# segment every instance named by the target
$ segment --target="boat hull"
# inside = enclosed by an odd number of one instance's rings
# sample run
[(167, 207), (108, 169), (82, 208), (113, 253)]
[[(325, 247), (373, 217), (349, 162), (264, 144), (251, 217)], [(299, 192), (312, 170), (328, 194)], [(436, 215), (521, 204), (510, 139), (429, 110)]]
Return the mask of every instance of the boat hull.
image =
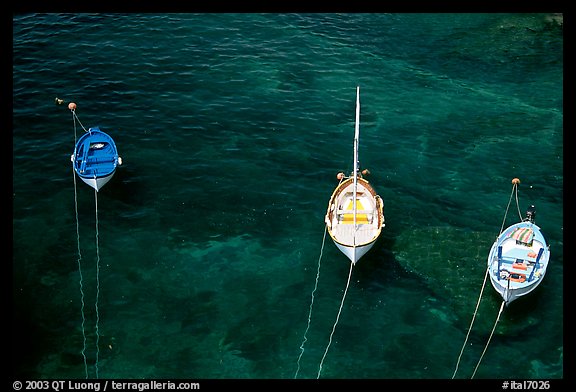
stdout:
[(524, 221), (511, 226), (501, 233), (491, 247), (488, 259), (488, 267), (491, 284), (507, 305), (519, 298), (530, 293), (540, 285), (546, 273), (550, 257), (549, 247), (539, 227), (530, 221)]
[(507, 305), (517, 299), (530, 293), (540, 284), (541, 280), (539, 280), (535, 283), (531, 285), (524, 287), (507, 288), (507, 287), (500, 284), (497, 279), (491, 276), (491, 283), (494, 288), (506, 303)]
[(384, 225), (383, 202), (368, 181), (361, 177), (357, 178), (356, 207), (356, 215), (354, 219), (354, 187), (353, 178), (351, 177), (342, 181), (334, 191), (330, 199), (325, 219), (328, 232), (338, 249), (354, 263), (358, 262), (374, 245), (379, 236)]
[(117, 149), (114, 140), (106, 133), (96, 127), (90, 129), (81, 137), (77, 141), (71, 160), (72, 160), (75, 172), (83, 182), (98, 191), (112, 178), (121, 160), (118, 155)]
[(112, 177), (114, 176), (115, 172), (112, 172), (111, 174), (104, 177), (91, 178), (81, 177), (80, 178), (83, 182), (95, 189), (97, 191), (99, 191), (105, 184), (109, 182)]
[(355, 264), (358, 261), (372, 248), (376, 241), (376, 240), (368, 244), (360, 246), (356, 246), (355, 251), (353, 246), (349, 246), (343, 245), (334, 240), (334, 242), (338, 249), (345, 255)]

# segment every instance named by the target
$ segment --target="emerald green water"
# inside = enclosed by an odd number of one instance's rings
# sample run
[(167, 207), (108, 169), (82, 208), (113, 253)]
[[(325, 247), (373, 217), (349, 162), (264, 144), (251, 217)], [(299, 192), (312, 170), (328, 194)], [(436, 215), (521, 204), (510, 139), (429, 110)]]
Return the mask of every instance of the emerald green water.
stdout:
[[(322, 372), (322, 379), (451, 379), (481, 290), (488, 251), (502, 224), (514, 177), (520, 178), (520, 209), (536, 204), (537, 222), (550, 244), (552, 258), (545, 280), (533, 293), (504, 310), (475, 379), (560, 379), (564, 378), (563, 272), (563, 23), (560, 16), (548, 14), (15, 14), (13, 20), (12, 280), (14, 377), (52, 379), (97, 377), (109, 379), (294, 379), (322, 249), (320, 276), (298, 378), (315, 378), (340, 306), (350, 264), (327, 237), (323, 248), (324, 214), (339, 171), (351, 171), (356, 85), (361, 87), (360, 162), (372, 172), (369, 179), (385, 202), (386, 227), (374, 248), (354, 267), (348, 292)], [(96, 250), (96, 202), (93, 190), (78, 180), (75, 188), (70, 159), (74, 146), (73, 121), (67, 106), (54, 104), (55, 97), (78, 103), (77, 114), (84, 126), (99, 126), (114, 138), (123, 161), (112, 180), (97, 194), (98, 246)], [(471, 378), (498, 313), (500, 299), (488, 284), (456, 378)], [(81, 250), (87, 368), (84, 364), (78, 245)], [(508, 224), (518, 220), (515, 208), (510, 208)], [(78, 208), (79, 238), (76, 234), (75, 202)]]

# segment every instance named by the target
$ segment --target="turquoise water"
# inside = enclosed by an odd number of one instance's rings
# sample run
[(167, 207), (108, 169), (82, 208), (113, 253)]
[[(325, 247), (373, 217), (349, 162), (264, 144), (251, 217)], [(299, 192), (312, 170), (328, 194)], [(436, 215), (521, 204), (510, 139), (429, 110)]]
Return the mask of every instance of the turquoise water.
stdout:
[[(348, 292), (322, 371), (322, 378), (355, 379), (451, 379), (482, 287), (487, 255), (504, 219), (514, 177), (520, 178), (520, 209), (536, 204), (538, 222), (551, 246), (551, 264), (539, 289), (504, 310), (475, 379), (563, 379), (563, 22), (559, 15), (541, 14), (18, 14), (13, 17), (13, 323), (17, 336), (12, 342), (13, 376), (33, 378), (93, 378), (292, 379), (315, 378), (346, 287), (350, 261), (324, 236), (324, 214), (339, 171), (351, 171), (356, 85), (361, 88), (360, 162), (373, 173), (368, 178), (385, 201), (386, 226), (374, 248), (354, 267)], [(99, 126), (115, 139), (123, 164), (99, 194), (78, 180), (75, 188), (70, 159), (74, 146), (74, 123), (66, 104), (55, 105), (55, 97), (78, 103), (76, 113), (85, 127)], [(456, 378), (471, 378), (498, 314), (500, 300), (488, 283)], [(321, 267), (304, 352), (298, 364), (321, 252)], [(519, 218), (513, 203), (506, 220), (513, 224)], [(82, 357), (84, 324), (87, 369)], [(81, 281), (78, 258), (81, 249)]]

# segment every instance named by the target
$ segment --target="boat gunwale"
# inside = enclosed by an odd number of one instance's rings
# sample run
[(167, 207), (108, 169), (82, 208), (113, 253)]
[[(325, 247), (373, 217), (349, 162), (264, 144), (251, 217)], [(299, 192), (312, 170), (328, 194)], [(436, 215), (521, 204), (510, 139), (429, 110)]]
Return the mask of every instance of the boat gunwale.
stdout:
[[(76, 143), (73, 156), (74, 171), (83, 179), (102, 179), (114, 174), (117, 168), (119, 155), (118, 154), (117, 147), (114, 140), (110, 135), (103, 131), (98, 127), (93, 127), (80, 137)], [(88, 141), (90, 146), (94, 143), (102, 142), (103, 143), (108, 143), (110, 150), (100, 155), (109, 157), (108, 161), (112, 161), (113, 165), (105, 170), (101, 169), (111, 165), (109, 165), (97, 162), (86, 164), (98, 168), (97, 175), (81, 172), (78, 166), (79, 159), (78, 154), (79, 147), (86, 143)], [(88, 153), (88, 149), (82, 153), (82, 159), (87, 159)]]
[[(498, 236), (491, 247), (487, 261), (491, 284), (501, 297), (507, 296), (505, 300), (509, 303), (520, 297), (528, 294), (538, 287), (545, 277), (549, 263), (550, 257), (550, 248), (539, 226), (533, 222), (527, 221), (522, 221), (509, 226), (503, 231)], [(540, 245), (543, 253), (538, 261), (542, 266), (536, 271), (540, 271), (540, 275), (537, 279), (529, 280), (522, 282), (511, 282), (508, 285), (508, 279), (503, 279), (503, 284), (494, 273), (495, 268), (494, 264), (498, 263), (497, 250), (500, 245), (511, 238), (511, 234), (518, 228), (527, 227), (533, 229), (534, 236), (532, 240), (532, 244), (535, 242)], [(529, 246), (525, 245), (526, 250), (532, 249), (534, 245)], [(503, 269), (496, 267), (498, 274)], [(527, 273), (519, 272), (522, 274), (527, 275)], [(519, 248), (519, 245), (513, 248)]]
[[(384, 225), (383, 206), (383, 200), (376, 192), (368, 180), (362, 177), (357, 177), (357, 183), (367, 190), (370, 194), (375, 203), (374, 211), (377, 215), (378, 221), (376, 227), (376, 233), (370, 241), (356, 245), (356, 248), (362, 248), (368, 246), (372, 246), (379, 236)], [(340, 194), (353, 183), (353, 177), (348, 177), (339, 184), (338, 185), (333, 192), (328, 204), (328, 208), (325, 217), (325, 221), (329, 233), (333, 241), (345, 247), (352, 248), (351, 244), (343, 243), (336, 238), (333, 233), (332, 221), (336, 210), (335, 206), (335, 202)]]

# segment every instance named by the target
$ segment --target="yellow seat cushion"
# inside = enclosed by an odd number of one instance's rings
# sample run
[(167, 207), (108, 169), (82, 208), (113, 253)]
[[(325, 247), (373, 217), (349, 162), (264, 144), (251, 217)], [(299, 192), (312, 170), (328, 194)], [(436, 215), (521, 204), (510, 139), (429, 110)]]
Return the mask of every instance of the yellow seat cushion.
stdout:
[[(346, 210), (347, 211), (351, 211), (350, 213), (346, 213), (342, 215), (342, 224), (354, 224), (354, 216), (353, 205), (351, 202)], [(369, 224), (368, 215), (366, 214), (356, 214), (356, 224)], [(358, 198), (356, 201), (356, 207), (357, 211), (360, 210), (364, 210), (363, 205)]]

